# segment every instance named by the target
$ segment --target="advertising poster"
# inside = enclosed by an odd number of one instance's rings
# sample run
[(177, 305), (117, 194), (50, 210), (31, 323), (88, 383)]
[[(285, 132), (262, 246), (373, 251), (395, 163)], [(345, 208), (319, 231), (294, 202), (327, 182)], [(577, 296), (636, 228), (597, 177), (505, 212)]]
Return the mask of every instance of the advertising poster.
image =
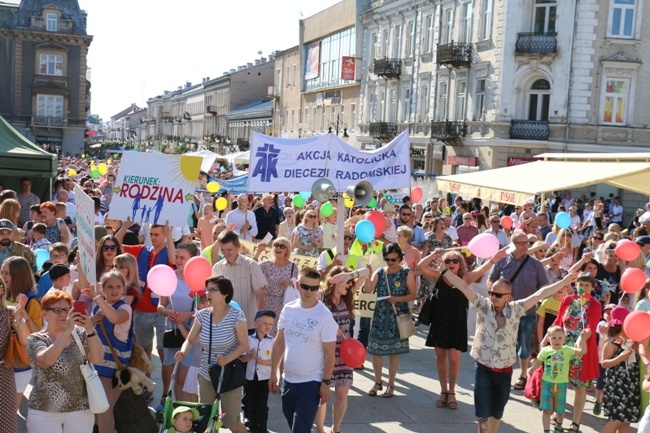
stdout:
[(307, 45), (306, 50), (305, 75), (305, 80), (316, 78), (319, 76), (320, 52), (320, 40)]

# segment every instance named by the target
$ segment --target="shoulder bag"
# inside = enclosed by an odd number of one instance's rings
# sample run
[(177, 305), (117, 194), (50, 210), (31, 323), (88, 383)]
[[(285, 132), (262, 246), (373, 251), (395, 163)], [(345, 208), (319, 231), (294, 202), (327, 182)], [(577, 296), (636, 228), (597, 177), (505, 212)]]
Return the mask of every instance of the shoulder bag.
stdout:
[(221, 393), (227, 392), (243, 386), (245, 382), (245, 372), (243, 364), (238, 358), (222, 367), (216, 363), (213, 364), (211, 355), (213, 324), (212, 312), (210, 312), (209, 348), (208, 362), (210, 378), (218, 398)]
[(523, 260), (522, 262), (517, 268), (512, 277), (508, 278), (512, 286), (513, 285), (516, 278), (525, 265), (528, 260), (529, 260), (530, 256), (528, 255), (526, 255)]
[(79, 366), (85, 381), (90, 409), (92, 413), (98, 414), (106, 412), (110, 406), (105, 392), (97, 372), (89, 361), (80, 339), (75, 329), (72, 333), (73, 338), (85, 359), (85, 363)]
[[(400, 339), (405, 340), (416, 334), (416, 329), (410, 312), (403, 314), (399, 314), (394, 304), (391, 303), (391, 305), (395, 314), (397, 325), (399, 331)], [(384, 273), (388, 291), (390, 296), (392, 297), (392, 295), (386, 269), (384, 269)]]
[[(164, 331), (163, 338), (163, 348), (178, 348), (182, 347), (183, 343), (185, 342), (185, 338), (180, 331), (177, 327), (173, 329), (168, 329)], [(194, 308), (194, 301), (192, 301), (192, 305), (191, 310), (195, 309)], [(165, 322), (169, 323), (168, 317)], [(190, 319), (190, 325), (192, 320)]]
[(7, 324), (9, 332), (9, 337), (3, 365), (6, 368), (24, 368), (29, 367), (30, 363), (28, 358), (26, 346), (20, 343), (16, 330), (11, 323), (11, 310), (7, 308)]

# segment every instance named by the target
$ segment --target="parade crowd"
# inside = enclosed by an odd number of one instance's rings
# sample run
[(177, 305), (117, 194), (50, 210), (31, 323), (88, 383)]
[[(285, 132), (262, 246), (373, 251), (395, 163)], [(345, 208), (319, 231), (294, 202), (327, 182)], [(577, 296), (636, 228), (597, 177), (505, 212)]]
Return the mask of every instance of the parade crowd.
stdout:
[[(348, 338), (356, 338), (368, 354), (375, 381), (367, 397), (394, 398), (401, 356), (408, 356), (413, 327), (428, 328), (426, 347), (432, 347), (440, 389), (433, 410), (457, 410), (456, 389), (463, 351), (475, 359), (474, 401), (478, 432), (497, 432), (511, 392), (524, 393), (540, 411), (539, 427), (530, 431), (579, 432), (586, 400), (594, 400), (593, 414), (609, 419), (602, 432), (628, 432), (632, 423), (639, 423), (639, 431), (650, 432), (648, 340), (626, 335), (623, 324), (630, 313), (650, 311), (650, 280), (635, 294), (621, 289), (624, 272), (634, 267), (648, 275), (646, 263), (650, 257), (650, 203), (624, 225), (624, 209), (618, 197), (574, 196), (559, 193), (518, 204), (488, 203), (449, 194), (425, 197), (404, 196), (399, 203), (377, 190), (371, 207), (349, 206), (337, 218), (336, 199), (326, 204), (293, 192), (268, 192), (261, 195), (203, 192), (209, 180), (232, 177), (230, 167), (200, 174), (186, 225), (140, 224), (111, 218), (110, 206), (121, 159), (117, 157), (106, 160), (62, 157), (51, 195), (42, 199), (32, 192), (30, 178), (20, 180), (20, 191), (0, 190), (0, 360), (15, 343), (26, 347), (29, 364), (0, 370), (0, 431), (17, 432), (16, 414), (27, 388), (31, 383), (26, 419), (29, 432), (110, 433), (121, 430), (120, 400), (130, 387), (140, 401), (164, 404), (169, 392), (178, 401), (211, 405), (218, 398), (221, 424), (232, 432), (267, 433), (269, 393), (282, 391), (282, 410), (293, 433), (344, 431), (348, 396), (356, 370), (370, 367), (346, 363)], [(78, 184), (95, 203), (96, 284), (90, 284), (79, 263), (74, 184)], [(90, 410), (85, 381), (78, 366), (87, 361), (94, 364), (111, 407), (97, 415)], [(161, 296), (148, 283), (149, 271), (158, 265), (168, 265), (176, 275), (177, 286), (170, 296)], [(230, 389), (221, 388), (212, 376), (215, 363), (225, 371), (237, 362), (244, 368), (245, 381)], [(193, 407), (174, 408), (167, 432), (190, 432), (199, 414)], [(487, 234), (498, 239), (499, 249), (489, 257), (478, 257), (468, 248), (473, 239)], [(185, 270), (203, 256), (213, 270), (197, 292)], [(377, 295), (370, 318), (355, 311), (355, 297), (363, 293)], [(368, 240), (356, 230), (370, 213), (381, 216), (373, 240)], [(638, 256), (624, 261), (616, 251), (622, 239), (638, 246)], [(154, 396), (151, 369), (162, 369), (163, 394)], [(570, 420), (564, 421), (567, 387), (575, 391)], [(343, 251), (337, 251), (337, 221), (343, 221)], [(299, 257), (312, 258), (308, 266)]]

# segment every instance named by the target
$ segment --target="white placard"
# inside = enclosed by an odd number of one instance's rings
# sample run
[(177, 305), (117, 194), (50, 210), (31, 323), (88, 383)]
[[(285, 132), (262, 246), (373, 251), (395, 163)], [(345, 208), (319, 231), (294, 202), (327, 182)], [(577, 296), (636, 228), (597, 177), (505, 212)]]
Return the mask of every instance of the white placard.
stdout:
[(94, 202), (76, 182), (74, 186), (75, 199), (77, 210), (77, 215), (76, 219), (78, 239), (78, 246), (79, 264), (87, 280), (91, 284), (96, 284), (96, 270), (95, 259), (96, 255), (95, 242), (95, 219)]

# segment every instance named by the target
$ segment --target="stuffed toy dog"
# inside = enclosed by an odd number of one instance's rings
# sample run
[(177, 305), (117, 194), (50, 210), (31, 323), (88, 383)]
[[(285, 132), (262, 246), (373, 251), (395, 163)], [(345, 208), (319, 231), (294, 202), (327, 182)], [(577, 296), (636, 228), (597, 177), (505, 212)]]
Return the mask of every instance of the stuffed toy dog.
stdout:
[(131, 359), (129, 363), (129, 367), (133, 367), (139, 370), (149, 376), (153, 373), (154, 369), (154, 365), (147, 355), (142, 347), (134, 343), (131, 355)]
[(118, 386), (123, 391), (131, 387), (136, 395), (141, 395), (145, 387), (149, 390), (153, 390), (154, 386), (153, 381), (149, 378), (139, 369), (132, 367), (128, 367), (121, 370), (117, 371), (112, 381), (113, 387)]

